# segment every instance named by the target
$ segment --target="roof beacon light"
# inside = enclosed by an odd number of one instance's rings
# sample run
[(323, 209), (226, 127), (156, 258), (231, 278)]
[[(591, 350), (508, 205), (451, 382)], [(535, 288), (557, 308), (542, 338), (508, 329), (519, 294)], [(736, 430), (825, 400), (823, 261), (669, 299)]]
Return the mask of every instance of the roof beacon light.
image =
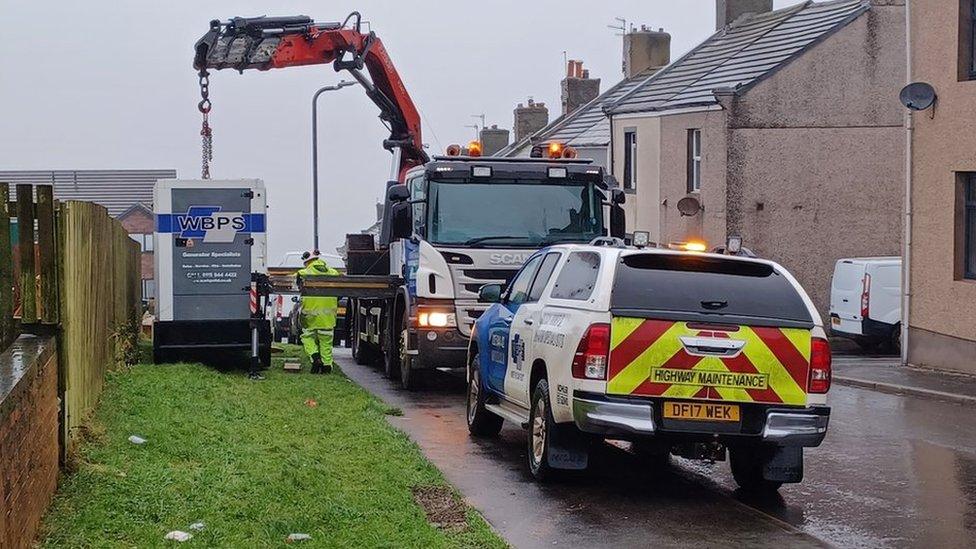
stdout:
[(452, 144), (447, 147), (446, 152), (446, 156), (460, 156), (461, 152), (461, 147), (457, 144)]
[(475, 140), (469, 143), (467, 149), (467, 155), (471, 157), (482, 157), (482, 145), (480, 141)]
[(562, 153), (562, 158), (569, 159), (573, 159), (577, 158), (578, 154), (576, 149), (572, 147), (565, 147)]
[(558, 142), (551, 142), (548, 146), (548, 155), (550, 159), (557, 159), (562, 157), (564, 148), (562, 143)]
[(684, 243), (682, 247), (685, 251), (694, 252), (704, 252), (707, 250), (707, 246), (704, 242), (700, 241), (689, 241)]

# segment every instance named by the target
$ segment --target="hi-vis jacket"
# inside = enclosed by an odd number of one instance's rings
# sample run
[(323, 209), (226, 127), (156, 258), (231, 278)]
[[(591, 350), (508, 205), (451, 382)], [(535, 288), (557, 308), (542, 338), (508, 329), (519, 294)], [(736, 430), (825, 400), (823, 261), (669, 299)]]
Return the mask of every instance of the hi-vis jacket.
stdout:
[[(300, 301), (301, 311), (302, 327), (307, 330), (322, 329), (333, 329), (336, 324), (336, 318), (338, 303), (338, 297), (310, 296), (302, 296)], [(329, 267), (324, 260), (318, 259), (297, 272), (297, 276), (317, 275), (338, 276), (339, 272)]]

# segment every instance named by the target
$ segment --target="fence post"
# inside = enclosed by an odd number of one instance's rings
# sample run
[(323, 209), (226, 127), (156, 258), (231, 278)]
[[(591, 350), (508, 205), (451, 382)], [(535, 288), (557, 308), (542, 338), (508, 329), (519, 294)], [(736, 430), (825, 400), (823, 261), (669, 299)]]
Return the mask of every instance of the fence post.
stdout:
[(15, 326), (13, 318), (14, 310), (14, 299), (13, 288), (14, 282), (9, 199), (10, 199), (9, 187), (7, 183), (0, 183), (0, 349), (5, 348), (14, 338)]
[(36, 279), (34, 237), (35, 233), (34, 226), (33, 186), (29, 184), (17, 184), (16, 189), (18, 226), (19, 238), (21, 309), (21, 324), (33, 324), (36, 320)]
[(43, 324), (56, 324), (58, 320), (58, 298), (57, 275), (55, 263), (55, 237), (53, 187), (49, 185), (42, 185), (37, 187), (37, 210), (38, 240), (40, 271), (41, 309), (38, 316)]

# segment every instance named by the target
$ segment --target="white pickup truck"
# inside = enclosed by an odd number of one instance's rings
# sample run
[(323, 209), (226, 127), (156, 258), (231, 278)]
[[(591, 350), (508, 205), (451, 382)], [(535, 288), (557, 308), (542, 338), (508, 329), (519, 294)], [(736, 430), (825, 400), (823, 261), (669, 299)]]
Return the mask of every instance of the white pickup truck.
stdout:
[(655, 466), (666, 467), (672, 453), (687, 458), (724, 460), (728, 450), (733, 475), (738, 484), (748, 490), (776, 490), (781, 484), (802, 481), (804, 447), (818, 447), (826, 433), (830, 410), (826, 403), (831, 377), (830, 350), (820, 318), (809, 297), (790, 274), (776, 263), (759, 259), (652, 249), (637, 249), (611, 245), (556, 245), (533, 253), (507, 287), (484, 285), (479, 298), (494, 304), (476, 321), (468, 353), (467, 423), (473, 436), (498, 435), (505, 419), (528, 430), (528, 470), (541, 481), (562, 469), (586, 469), (590, 444), (606, 439), (626, 440)]

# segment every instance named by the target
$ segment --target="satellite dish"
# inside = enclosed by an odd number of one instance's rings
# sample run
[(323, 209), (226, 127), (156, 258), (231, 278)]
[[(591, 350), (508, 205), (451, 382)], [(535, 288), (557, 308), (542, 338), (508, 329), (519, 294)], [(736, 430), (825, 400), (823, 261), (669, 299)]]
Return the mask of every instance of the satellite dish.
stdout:
[(901, 91), (899, 95), (900, 100), (904, 106), (912, 110), (920, 111), (925, 110), (931, 107), (935, 104), (937, 97), (935, 90), (930, 84), (923, 82), (917, 82), (906, 85)]
[(699, 213), (702, 209), (700, 201), (695, 196), (686, 196), (678, 201), (677, 208), (682, 216), (693, 216)]

